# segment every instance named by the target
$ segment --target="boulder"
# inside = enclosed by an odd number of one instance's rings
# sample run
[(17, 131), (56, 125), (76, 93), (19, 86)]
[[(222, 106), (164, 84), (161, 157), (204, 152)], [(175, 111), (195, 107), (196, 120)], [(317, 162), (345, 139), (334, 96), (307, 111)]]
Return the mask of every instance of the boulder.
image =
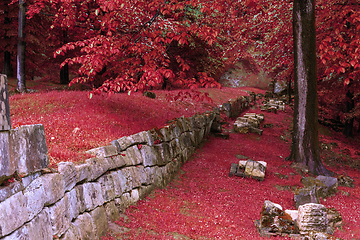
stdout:
[(300, 233), (305, 234), (312, 231), (322, 232), (326, 232), (328, 225), (327, 211), (324, 205), (320, 204), (313, 203), (310, 203), (299, 206), (298, 212), (297, 225), (299, 229)]

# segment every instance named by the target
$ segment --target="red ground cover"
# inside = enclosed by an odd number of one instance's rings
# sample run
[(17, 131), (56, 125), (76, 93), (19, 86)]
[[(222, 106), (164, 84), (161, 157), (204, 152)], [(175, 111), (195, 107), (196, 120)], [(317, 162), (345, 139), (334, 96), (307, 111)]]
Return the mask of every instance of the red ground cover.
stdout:
[[(108, 239), (261, 239), (252, 221), (259, 219), (262, 203), (267, 199), (280, 204), (286, 209), (294, 209), (292, 186), (300, 187), (301, 176), (283, 159), (290, 154), (290, 127), (292, 112), (288, 108), (287, 112), (265, 113), (265, 123), (272, 123), (274, 127), (264, 129), (263, 135), (250, 134), (246, 135), (231, 133), (228, 140), (212, 137), (208, 137), (205, 143), (183, 167), (178, 175), (166, 189), (158, 190), (126, 211), (127, 218), (118, 220), (119, 225), (126, 227), (130, 230), (122, 234), (109, 231)], [(54, 168), (59, 161), (68, 161), (81, 162), (84, 158), (81, 153), (89, 149), (107, 144), (117, 138), (164, 125), (167, 121), (180, 116), (191, 116), (198, 112), (203, 112), (232, 98), (247, 94), (244, 90), (256, 90), (251, 88), (233, 89), (225, 88), (200, 90), (208, 93), (213, 102), (197, 102), (191, 97), (176, 100), (180, 95), (181, 90), (167, 92), (155, 91), (157, 99), (146, 98), (139, 93), (130, 94), (118, 94), (110, 96), (95, 96), (90, 100), (86, 92), (74, 91), (55, 91), (11, 96), (10, 101), (12, 123), (13, 127), (25, 124), (43, 123), (45, 129), (51, 163)], [(359, 157), (359, 135), (352, 139), (345, 139), (341, 134), (322, 127), (320, 140), (327, 144), (336, 143), (331, 151), (338, 156), (329, 169), (339, 174), (345, 173), (355, 180), (355, 188), (340, 187), (337, 195), (322, 201), (327, 207), (335, 207), (341, 214), (344, 220), (343, 230), (336, 230), (335, 236), (345, 239), (360, 239), (359, 223), (360, 211), (358, 207), (360, 202), (359, 171), (342, 164), (351, 159), (357, 164)], [(239, 162), (235, 154), (245, 155), (254, 160), (263, 160), (269, 162), (265, 180), (261, 182), (237, 177), (229, 178), (228, 174), (231, 163)], [(203, 96), (195, 92), (189, 92), (193, 96)], [(259, 109), (252, 109), (251, 112), (259, 112)]]
[[(105, 239), (266, 239), (260, 237), (254, 225), (254, 220), (260, 219), (260, 211), (264, 201), (269, 200), (279, 204), (285, 209), (294, 209), (294, 197), (293, 188), (302, 186), (300, 182), (301, 176), (297, 171), (290, 167), (291, 163), (283, 160), (290, 154), (290, 146), (291, 140), (288, 134), (292, 111), (272, 113), (265, 113), (265, 123), (273, 123), (274, 127), (264, 129), (263, 135), (231, 133), (228, 141), (221, 138), (209, 137), (204, 144), (182, 168), (178, 176), (169, 185), (166, 189), (158, 190), (145, 199), (126, 210), (124, 217), (116, 223), (127, 229), (122, 234), (111, 231)], [(356, 188), (339, 187), (339, 192), (334, 196), (321, 201), (327, 207), (334, 207), (343, 215), (344, 229), (336, 231), (335, 236), (345, 239), (359, 239), (358, 221), (360, 217), (359, 202), (359, 171), (343, 166), (335, 166), (328, 169), (340, 174), (344, 172), (354, 179)], [(268, 162), (268, 166), (265, 180), (261, 182), (254, 180), (228, 176), (231, 163), (238, 163), (237, 154), (244, 155), (254, 160), (260, 160)], [(351, 146), (346, 144), (348, 148), (360, 146), (358, 141)], [(349, 196), (342, 195), (342, 191), (349, 192)], [(337, 138), (330, 140), (343, 144)], [(273, 237), (273, 239), (289, 239), (282, 237)], [(281, 134), (286, 139), (287, 141), (280, 139)], [(261, 112), (258, 110), (248, 110), (252, 112)]]

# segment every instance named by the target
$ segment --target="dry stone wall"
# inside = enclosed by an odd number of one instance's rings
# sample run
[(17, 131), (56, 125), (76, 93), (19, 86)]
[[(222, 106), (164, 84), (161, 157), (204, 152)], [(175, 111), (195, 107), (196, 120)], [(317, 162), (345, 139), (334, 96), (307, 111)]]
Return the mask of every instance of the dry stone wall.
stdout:
[[(187, 118), (181, 117), (168, 124), (160, 129), (155, 128), (115, 140), (109, 145), (87, 151), (94, 156), (78, 166), (70, 162), (59, 162), (57, 171), (48, 168), (47, 150), (44, 131), (42, 125), (23, 126), (15, 130), (9, 129), (0, 132), (0, 141), (10, 147), (5, 151), (1, 150), (0, 180), (4, 174), (4, 179), (21, 173), (19, 177), (7, 186), (0, 186), (0, 240), (26, 239), (43, 240), (58, 239), (68, 240), (79, 239), (98, 239), (106, 233), (108, 228), (108, 220), (117, 220), (121, 211), (145, 196), (155, 188), (162, 187), (167, 184), (185, 161), (187, 161), (196, 148), (210, 131), (213, 123), (220, 113), (219, 109), (213, 111)], [(240, 112), (244, 108), (238, 108), (239, 100), (229, 102), (231, 112), (231, 102), (236, 103), (236, 107)], [(247, 108), (247, 98), (241, 98), (243, 105)], [(4, 162), (5, 154), (13, 155)], [(7, 165), (12, 161), (11, 170)]]

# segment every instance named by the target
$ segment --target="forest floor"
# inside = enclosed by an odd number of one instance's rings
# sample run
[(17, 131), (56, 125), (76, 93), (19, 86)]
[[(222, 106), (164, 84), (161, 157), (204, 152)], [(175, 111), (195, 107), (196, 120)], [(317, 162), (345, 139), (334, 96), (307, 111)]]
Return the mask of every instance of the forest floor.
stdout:
[[(285, 209), (294, 209), (294, 189), (301, 187), (300, 179), (304, 174), (291, 167), (291, 163), (284, 159), (290, 155), (292, 111), (288, 106), (284, 112), (272, 113), (265, 113), (265, 123), (272, 123), (273, 127), (264, 129), (263, 135), (234, 133), (230, 131), (234, 120), (224, 119), (229, 123), (225, 126), (230, 132), (229, 140), (209, 135), (202, 145), (182, 167), (179, 173), (166, 188), (157, 190), (125, 211), (122, 216), (111, 228), (106, 239), (261, 239), (253, 222), (260, 218), (260, 211), (265, 199), (279, 204)], [(254, 88), (234, 88), (164, 91), (154, 91), (158, 98), (152, 99), (145, 97), (140, 93), (126, 94), (116, 94), (108, 96), (95, 96), (90, 99), (87, 91), (64, 91), (62, 86), (51, 86), (52, 90), (42, 86), (32, 94), (14, 95), (10, 97), (11, 116), (13, 128), (25, 124), (35, 124), (40, 123), (44, 125), (52, 168), (60, 161), (70, 161), (81, 163), (86, 157), (83, 152), (92, 148), (109, 144), (112, 140), (141, 131), (165, 125), (168, 121), (181, 116), (191, 116), (198, 112), (203, 112), (240, 95), (248, 95), (247, 91), (264, 92)], [(335, 236), (345, 239), (360, 239), (359, 223), (360, 219), (360, 135), (347, 139), (340, 133), (326, 127), (320, 126), (321, 156), (327, 168), (340, 175), (346, 175), (354, 179), (355, 188), (339, 187), (336, 195), (322, 200), (321, 203), (328, 207), (335, 207), (343, 217), (343, 226), (335, 232)], [(239, 161), (236, 155), (243, 155), (255, 160), (267, 161), (268, 165), (265, 180), (261, 182), (252, 179), (229, 176), (230, 165)], [(206, 92), (213, 101), (194, 101), (197, 96), (204, 97)], [(260, 113), (258, 105), (246, 111)], [(10, 91), (13, 84), (10, 78)], [(278, 237), (273, 239), (287, 239)]]

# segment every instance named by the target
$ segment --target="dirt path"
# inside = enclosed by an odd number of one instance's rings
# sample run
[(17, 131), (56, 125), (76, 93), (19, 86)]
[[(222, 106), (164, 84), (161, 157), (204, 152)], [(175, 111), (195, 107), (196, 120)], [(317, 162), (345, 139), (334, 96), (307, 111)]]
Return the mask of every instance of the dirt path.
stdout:
[[(227, 140), (210, 136), (203, 145), (181, 169), (177, 177), (170, 183), (166, 189), (158, 190), (128, 209), (117, 224), (126, 228), (126, 232), (110, 231), (107, 239), (261, 239), (255, 227), (253, 221), (260, 218), (260, 211), (264, 201), (269, 200), (282, 205), (284, 209), (294, 209), (293, 189), (300, 186), (301, 175), (290, 167), (290, 162), (283, 161), (290, 153), (290, 134), (288, 130), (291, 119), (291, 113), (278, 112), (280, 113), (265, 113), (265, 123), (272, 123), (274, 127), (264, 129), (263, 135), (230, 133), (230, 138)], [(348, 239), (360, 239), (360, 233), (357, 229), (358, 224), (356, 219), (360, 219), (360, 211), (356, 206), (359, 202), (354, 190), (354, 194), (346, 197), (340, 193), (324, 202), (327, 207), (334, 206), (343, 216), (345, 224), (343, 230), (337, 231), (335, 235)], [(228, 176), (231, 163), (239, 162), (236, 155), (243, 155), (255, 160), (259, 160), (268, 162), (265, 180), (261, 182), (254, 180)], [(358, 171), (347, 170), (348, 174), (353, 177), (358, 176)], [(248, 110), (252, 112), (259, 112), (259, 110)], [(334, 171), (338, 170), (329, 168)]]

